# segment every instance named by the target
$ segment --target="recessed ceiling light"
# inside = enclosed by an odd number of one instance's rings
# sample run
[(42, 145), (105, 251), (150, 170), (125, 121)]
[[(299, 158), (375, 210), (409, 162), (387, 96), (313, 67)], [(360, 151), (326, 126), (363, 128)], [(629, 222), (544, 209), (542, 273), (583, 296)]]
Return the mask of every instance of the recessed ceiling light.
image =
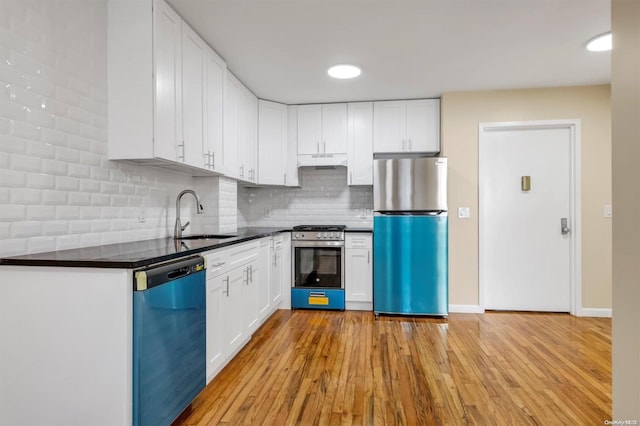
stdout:
[(341, 79), (348, 79), (358, 77), (361, 73), (361, 69), (353, 65), (348, 65), (342, 64), (344, 65), (335, 65), (328, 69), (328, 73), (330, 77)]
[(610, 51), (612, 48), (612, 35), (609, 31), (609, 33), (602, 34), (596, 37), (589, 41), (587, 45), (587, 50), (595, 52)]

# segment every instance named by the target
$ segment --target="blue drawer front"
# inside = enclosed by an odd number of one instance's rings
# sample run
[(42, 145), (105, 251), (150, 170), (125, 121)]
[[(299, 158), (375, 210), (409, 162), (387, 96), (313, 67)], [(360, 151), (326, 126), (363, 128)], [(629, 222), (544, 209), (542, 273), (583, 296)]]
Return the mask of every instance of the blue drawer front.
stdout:
[(291, 295), (292, 299), (291, 304), (292, 308), (319, 309), (345, 310), (345, 301), (344, 290), (340, 289), (299, 289), (293, 288)]

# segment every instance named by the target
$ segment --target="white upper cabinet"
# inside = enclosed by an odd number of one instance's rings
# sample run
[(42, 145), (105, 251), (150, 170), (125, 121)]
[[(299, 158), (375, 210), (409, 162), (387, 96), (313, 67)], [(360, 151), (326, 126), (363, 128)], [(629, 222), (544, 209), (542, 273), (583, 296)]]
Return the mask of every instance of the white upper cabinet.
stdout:
[(210, 48), (206, 48), (206, 73), (205, 132), (204, 154), (205, 160), (205, 167), (210, 170), (222, 173), (224, 169), (223, 158), (223, 123), (224, 113), (223, 109), (224, 101), (224, 89), (226, 69), (226, 63)]
[(155, 63), (154, 141), (154, 156), (175, 161), (184, 161), (184, 154), (182, 144), (182, 45), (182, 19), (165, 2), (159, 1), (154, 3), (153, 36), (153, 44)]
[(427, 153), (438, 153), (440, 149), (440, 99), (424, 99), (422, 100), (394, 101), (374, 102), (374, 116), (373, 139), (374, 152), (380, 153), (422, 152)]
[(299, 105), (297, 117), (298, 155), (321, 154), (346, 154), (347, 150), (347, 103), (340, 103), (338, 104), (304, 105)]
[(192, 166), (205, 168), (204, 145), (204, 138), (205, 106), (206, 94), (205, 87), (206, 75), (207, 47), (204, 41), (190, 28), (186, 25), (182, 25), (182, 103), (183, 111), (182, 115), (183, 131), (183, 137), (182, 146), (184, 162)]
[[(108, 154), (110, 159), (124, 159), (137, 161), (143, 164), (158, 165), (198, 175), (209, 175), (219, 170), (210, 165), (209, 151), (213, 150), (210, 136), (222, 130), (222, 119), (212, 120), (208, 112), (222, 109), (221, 95), (209, 97), (209, 87), (220, 89), (221, 81), (217, 75), (218, 82), (209, 86), (209, 62), (211, 49), (180, 17), (167, 3), (161, 0), (151, 2), (108, 1)], [(226, 68), (218, 57), (218, 67)]]
[(297, 142), (297, 113), (298, 105), (288, 105), (287, 108), (287, 143), (286, 156), (287, 154), (286, 163), (285, 186), (292, 187), (299, 187), (299, 178)]
[(373, 103), (371, 102), (348, 103), (348, 185), (373, 185)]
[(285, 185), (286, 174), (287, 170), (287, 149), (288, 145), (287, 134), (287, 106), (283, 104), (263, 100), (259, 100), (258, 105), (259, 165), (258, 163), (259, 176), (258, 183), (269, 185)]
[(238, 113), (238, 178), (246, 182), (257, 183), (258, 161), (258, 100), (256, 96), (243, 85), (240, 86)]
[(239, 178), (238, 150), (239, 136), (238, 132), (240, 96), (242, 84), (233, 74), (227, 72), (225, 83), (224, 110), (224, 137), (223, 162), (226, 176), (235, 178)]

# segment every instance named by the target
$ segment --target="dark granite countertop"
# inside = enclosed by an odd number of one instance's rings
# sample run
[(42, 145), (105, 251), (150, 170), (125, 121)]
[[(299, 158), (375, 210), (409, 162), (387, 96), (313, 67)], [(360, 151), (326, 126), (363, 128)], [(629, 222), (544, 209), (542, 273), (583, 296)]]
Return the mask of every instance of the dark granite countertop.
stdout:
[(234, 233), (235, 237), (220, 239), (177, 240), (170, 237), (165, 238), (82, 248), (18, 256), (0, 259), (0, 265), (48, 266), (71, 267), (102, 268), (134, 269), (187, 256), (198, 254), (202, 252), (264, 237), (291, 230), (291, 228), (240, 228)]
[(355, 228), (349, 227), (345, 229), (345, 232), (350, 233), (372, 233), (374, 229), (370, 228)]

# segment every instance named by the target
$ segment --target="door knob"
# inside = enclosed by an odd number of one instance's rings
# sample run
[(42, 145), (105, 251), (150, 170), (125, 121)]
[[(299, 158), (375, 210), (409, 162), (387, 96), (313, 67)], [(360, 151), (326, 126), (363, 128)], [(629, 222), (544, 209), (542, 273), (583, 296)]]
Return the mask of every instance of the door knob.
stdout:
[(568, 219), (566, 218), (561, 218), (561, 231), (562, 235), (564, 235), (569, 234), (570, 230), (570, 229), (568, 226)]

